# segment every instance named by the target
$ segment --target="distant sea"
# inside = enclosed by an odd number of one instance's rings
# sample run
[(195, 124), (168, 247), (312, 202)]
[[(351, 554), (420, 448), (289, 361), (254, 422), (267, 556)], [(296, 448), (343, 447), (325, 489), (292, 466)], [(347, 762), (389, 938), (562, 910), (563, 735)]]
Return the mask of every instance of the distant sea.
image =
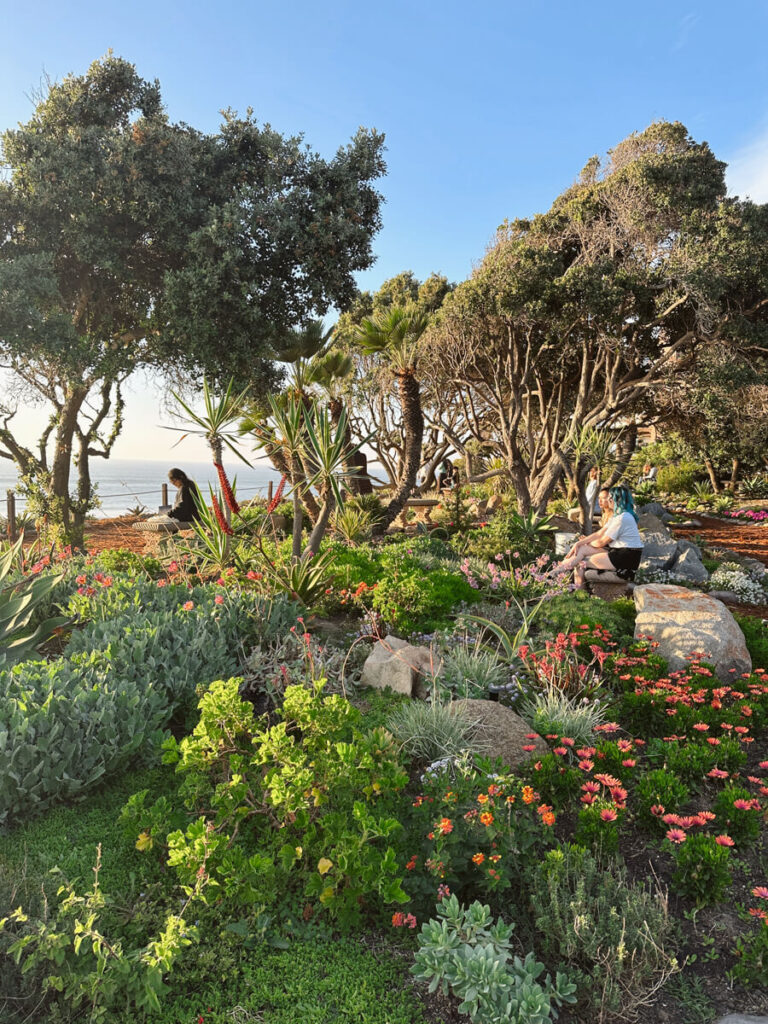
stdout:
[[(112, 517), (122, 515), (138, 504), (145, 505), (148, 511), (156, 513), (161, 503), (161, 485), (168, 482), (167, 473), (172, 466), (180, 468), (198, 484), (204, 497), (208, 496), (208, 485), (218, 488), (218, 478), (211, 462), (193, 462), (180, 459), (174, 464), (156, 461), (128, 460), (105, 460), (93, 458), (91, 465), (91, 473), (101, 505), (91, 513), (97, 517)], [(266, 493), (269, 481), (273, 480), (276, 486), (281, 476), (266, 463), (256, 463), (250, 468), (232, 458), (223, 460), (230, 479), (236, 478), (238, 496), (247, 498)], [(25, 506), (15, 473), (7, 471), (11, 464), (4, 461), (0, 468), (0, 514), (4, 514), (6, 490), (15, 489), (17, 509), (21, 512)], [(177, 490), (169, 483), (169, 503), (173, 503)], [(70, 481), (76, 482), (74, 474)]]

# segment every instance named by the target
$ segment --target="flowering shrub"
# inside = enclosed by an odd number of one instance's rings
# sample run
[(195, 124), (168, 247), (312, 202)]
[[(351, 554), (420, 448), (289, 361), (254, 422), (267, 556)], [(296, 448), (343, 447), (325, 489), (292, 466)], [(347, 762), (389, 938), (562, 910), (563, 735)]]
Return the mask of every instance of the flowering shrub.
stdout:
[(461, 897), (513, 889), (513, 898), (521, 899), (525, 874), (537, 861), (543, 849), (552, 842), (551, 831), (556, 819), (552, 807), (542, 802), (537, 792), (508, 773), (500, 774), (478, 772), (465, 760), (425, 776), (423, 790), (413, 803), (414, 812), (408, 826), (408, 872), (404, 888), (415, 898), (433, 902), (437, 888), (441, 885)]
[(712, 574), (709, 581), (709, 588), (713, 590), (726, 590), (734, 592), (744, 603), (755, 604), (762, 604), (768, 599), (768, 595), (761, 581), (763, 576), (758, 580), (753, 573), (749, 572), (736, 562), (723, 562)]
[(735, 519), (742, 519), (757, 523), (762, 523), (768, 521), (768, 510), (764, 509), (747, 509), (730, 510), (725, 512), (725, 515)]
[(676, 866), (672, 879), (672, 887), (677, 893), (693, 900), (699, 905), (718, 902), (732, 881), (730, 865), (730, 852), (727, 837), (702, 834), (687, 836), (683, 829), (669, 829), (668, 840), (671, 844)]
[(738, 960), (732, 972), (733, 976), (745, 985), (768, 986), (768, 887), (762, 885), (752, 888), (751, 893), (760, 904), (749, 908), (749, 914), (756, 919), (757, 929), (746, 935), (738, 937), (734, 951)]
[(746, 788), (728, 784), (717, 796), (714, 806), (718, 828), (729, 835), (740, 848), (755, 841), (760, 834), (760, 817), (761, 805), (759, 799), (753, 797)]

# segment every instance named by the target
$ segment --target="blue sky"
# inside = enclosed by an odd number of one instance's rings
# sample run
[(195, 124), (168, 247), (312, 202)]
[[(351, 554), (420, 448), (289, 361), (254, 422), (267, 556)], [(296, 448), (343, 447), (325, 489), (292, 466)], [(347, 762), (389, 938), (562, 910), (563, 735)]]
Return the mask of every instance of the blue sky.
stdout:
[[(0, 129), (29, 118), (32, 96), (44, 73), (55, 79), (70, 71), (80, 72), (109, 49), (134, 62), (143, 77), (159, 79), (169, 116), (204, 130), (215, 130), (222, 107), (253, 108), (258, 119), (287, 134), (303, 132), (312, 147), (329, 156), (363, 124), (386, 133), (389, 174), (382, 182), (384, 228), (374, 242), (377, 264), (359, 277), (361, 286), (375, 289), (387, 277), (408, 268), (422, 279), (434, 269), (457, 281), (469, 275), (502, 219), (545, 210), (594, 153), (602, 153), (631, 132), (661, 118), (683, 121), (696, 139), (708, 141), (717, 155), (731, 164), (730, 190), (768, 202), (768, 4), (760, 2), (650, 3), (479, 2), (473, 7), (448, 0), (442, 3), (260, 2), (104, 2), (0, 0)], [(125, 435), (115, 455), (135, 458), (147, 451), (147, 423), (159, 419), (155, 401), (141, 385), (129, 404)], [(164, 459), (169, 435), (159, 432), (150, 449)], [(202, 457), (190, 446), (188, 458)]]

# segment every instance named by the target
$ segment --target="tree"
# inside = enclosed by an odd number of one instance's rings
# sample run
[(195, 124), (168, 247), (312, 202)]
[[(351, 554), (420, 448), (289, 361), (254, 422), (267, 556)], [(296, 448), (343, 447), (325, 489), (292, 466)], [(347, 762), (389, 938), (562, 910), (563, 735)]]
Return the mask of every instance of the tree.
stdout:
[(681, 124), (660, 122), (626, 139), (610, 152), (605, 168), (593, 158), (574, 185), (555, 200), (547, 214), (503, 224), (478, 270), (448, 297), (426, 343), (423, 369), (431, 387), (452, 394), (464, 410), (464, 429), (504, 457), (521, 511), (542, 510), (558, 482), (570, 471), (578, 437), (586, 429), (602, 429), (631, 420), (647, 394), (660, 389), (695, 364), (698, 351), (705, 345), (747, 354), (768, 349), (768, 207), (725, 197), (724, 166), (704, 143), (695, 143)]
[[(166, 118), (158, 84), (142, 80), (130, 63), (110, 55), (92, 65), (86, 74), (49, 84), (30, 122), (2, 135), (2, 155), (9, 177), (0, 183), (0, 357), (18, 385), (5, 401), (0, 455), (16, 462), (41, 511), (58, 523), (67, 539), (81, 544), (85, 516), (93, 501), (89, 459), (108, 456), (121, 428), (121, 385), (139, 365), (224, 382), (232, 377), (258, 394), (276, 384), (272, 343), (286, 332), (335, 306), (343, 309), (355, 295), (352, 272), (371, 265), (371, 238), (380, 225), (380, 198), (372, 183), (384, 172), (382, 136), (362, 130), (329, 161), (305, 148), (301, 138), (285, 138), (247, 116), (226, 112), (220, 131), (207, 135)], [(54, 409), (35, 451), (21, 444), (13, 433), (14, 404), (27, 396)], [(73, 456), (78, 473), (76, 494), (69, 488)]]
[(421, 458), (424, 421), (421, 407), (419, 381), (417, 375), (417, 348), (419, 340), (426, 327), (426, 319), (401, 307), (393, 307), (389, 312), (363, 321), (357, 331), (357, 342), (367, 354), (381, 354), (390, 367), (395, 379), (402, 411), (404, 438), (403, 473), (393, 496), (376, 525), (375, 532), (382, 534), (402, 511), (415, 486)]

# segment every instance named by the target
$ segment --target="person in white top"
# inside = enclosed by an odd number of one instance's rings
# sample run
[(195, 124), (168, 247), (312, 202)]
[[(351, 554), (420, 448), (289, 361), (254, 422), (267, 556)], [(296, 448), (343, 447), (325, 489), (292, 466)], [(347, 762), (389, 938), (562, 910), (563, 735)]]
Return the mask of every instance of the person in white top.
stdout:
[(600, 487), (599, 474), (599, 467), (593, 466), (590, 470), (585, 492), (586, 501), (588, 506), (590, 521), (593, 519), (596, 513), (597, 500)]
[(609, 489), (609, 500), (612, 506), (613, 514), (606, 524), (592, 534), (580, 540), (571, 547), (564, 560), (551, 569), (552, 575), (574, 570), (574, 581), (578, 589), (584, 587), (584, 570), (594, 569), (600, 572), (615, 572), (624, 578), (631, 579), (639, 566), (642, 555), (643, 541), (637, 525), (631, 493), (626, 486), (620, 485)]

